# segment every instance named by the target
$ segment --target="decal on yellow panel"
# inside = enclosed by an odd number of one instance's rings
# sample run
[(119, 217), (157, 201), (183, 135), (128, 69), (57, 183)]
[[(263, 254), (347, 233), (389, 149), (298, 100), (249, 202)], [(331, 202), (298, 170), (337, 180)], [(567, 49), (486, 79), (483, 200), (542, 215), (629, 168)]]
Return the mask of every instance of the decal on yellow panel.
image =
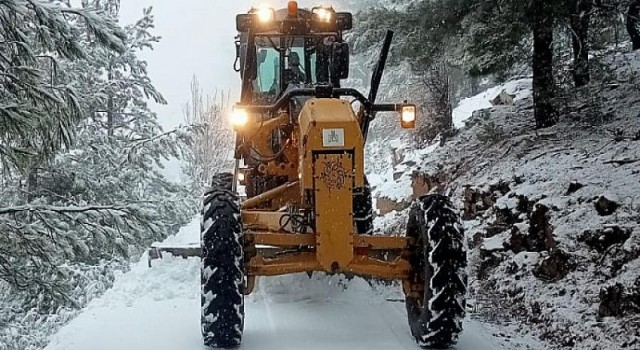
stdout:
[(323, 147), (344, 147), (345, 145), (344, 133), (344, 129), (323, 129)]
[(334, 161), (328, 160), (323, 160), (325, 161), (320, 161), (320, 165), (317, 164), (315, 165), (320, 167), (320, 174), (319, 176), (320, 180), (324, 182), (329, 191), (337, 189), (340, 190), (345, 188), (348, 174), (347, 170), (341, 162)]
[(335, 271), (346, 268), (353, 259), (353, 216), (352, 212), (353, 204), (353, 192), (354, 178), (352, 170), (354, 165), (354, 160), (352, 154), (346, 152), (338, 154), (314, 153), (313, 158), (313, 165), (315, 188), (316, 227), (317, 237), (317, 258), (321, 265), (328, 271)]

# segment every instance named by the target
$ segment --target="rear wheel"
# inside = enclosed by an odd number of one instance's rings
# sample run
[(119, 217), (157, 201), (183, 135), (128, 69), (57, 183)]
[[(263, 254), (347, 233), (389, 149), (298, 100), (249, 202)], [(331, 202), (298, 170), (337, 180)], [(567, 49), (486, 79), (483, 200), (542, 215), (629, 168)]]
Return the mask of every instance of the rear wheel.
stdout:
[(462, 328), (462, 322), (465, 316), (467, 275), (466, 270), (467, 261), (464, 245), (464, 235), (459, 218), (447, 196), (430, 195), (421, 198), (412, 208), (407, 226), (407, 236), (413, 238), (415, 242), (410, 260), (412, 269), (410, 274), (411, 292), (406, 295), (406, 305), (411, 332), (421, 348), (447, 348), (456, 343)]
[(238, 346), (241, 341), (244, 324), (244, 298), (243, 293), (245, 272), (244, 271), (242, 227), (240, 220), (239, 197), (232, 190), (233, 174), (224, 174), (214, 175), (212, 186), (205, 194), (202, 211), (201, 234), (202, 261), (201, 266), (201, 328), (205, 346), (226, 348)]

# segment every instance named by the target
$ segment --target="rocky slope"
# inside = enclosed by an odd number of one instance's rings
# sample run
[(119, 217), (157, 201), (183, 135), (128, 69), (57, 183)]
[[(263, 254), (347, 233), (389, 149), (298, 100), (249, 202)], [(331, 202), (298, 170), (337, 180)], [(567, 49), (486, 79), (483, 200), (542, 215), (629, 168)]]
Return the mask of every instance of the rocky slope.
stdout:
[[(427, 190), (449, 193), (457, 203), (464, 218), (470, 250), (470, 290), (473, 306), (472, 315), (533, 334), (549, 342), (550, 347), (572, 347), (578, 349), (640, 349), (640, 166), (640, 86), (637, 81), (640, 54), (627, 54), (624, 61), (633, 63), (615, 71), (623, 72), (614, 83), (600, 83), (565, 96), (560, 124), (551, 128), (535, 131), (531, 96), (518, 99), (510, 106), (497, 106), (473, 112), (456, 136), (444, 143), (431, 145), (428, 149), (414, 150), (405, 142), (398, 142), (393, 152), (404, 156), (393, 168), (381, 169), (393, 175), (394, 181), (374, 181), (376, 195), (392, 197), (398, 203), (410, 201), (412, 178), (415, 186), (415, 170), (429, 184)], [(382, 231), (401, 231), (405, 214), (402, 204), (397, 210), (377, 220)], [(389, 148), (378, 144), (378, 153), (390, 152)], [(371, 172), (374, 180), (379, 169)], [(384, 166), (372, 164), (373, 169)]]

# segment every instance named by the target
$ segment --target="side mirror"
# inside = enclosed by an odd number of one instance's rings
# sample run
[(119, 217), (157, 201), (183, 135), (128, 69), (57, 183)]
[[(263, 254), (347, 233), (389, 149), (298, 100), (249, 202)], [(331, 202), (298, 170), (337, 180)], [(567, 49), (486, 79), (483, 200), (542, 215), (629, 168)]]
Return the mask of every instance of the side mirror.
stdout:
[(336, 22), (337, 28), (339, 31), (350, 30), (353, 28), (353, 17), (351, 13), (345, 12), (338, 12), (340, 13), (336, 13)]
[(331, 48), (331, 74), (333, 79), (347, 79), (349, 76), (350, 52), (348, 43), (334, 43)]
[(254, 16), (251, 14), (240, 14), (236, 16), (236, 28), (238, 32), (248, 32), (253, 25), (253, 20)]

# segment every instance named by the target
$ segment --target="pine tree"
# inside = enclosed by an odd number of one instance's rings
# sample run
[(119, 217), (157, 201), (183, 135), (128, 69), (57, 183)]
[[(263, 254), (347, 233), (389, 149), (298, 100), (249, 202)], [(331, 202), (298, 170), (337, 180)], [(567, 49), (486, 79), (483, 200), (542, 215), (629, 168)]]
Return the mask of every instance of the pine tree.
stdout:
[[(81, 117), (77, 96), (71, 87), (60, 83), (55, 77), (60, 60), (84, 59), (87, 51), (74, 39), (80, 30), (85, 30), (99, 44), (114, 50), (123, 50), (124, 33), (109, 19), (101, 16), (96, 12), (68, 7), (63, 1), (40, 1), (8, 0), (0, 3), (0, 53), (3, 58), (0, 62), (0, 77), (3, 87), (0, 91), (0, 154), (5, 171), (10, 168), (31, 171), (38, 162), (49, 157), (60, 148), (70, 146), (74, 136), (73, 127)], [(81, 22), (82, 28), (74, 26), (72, 22)]]
[[(124, 30), (115, 25), (118, 1), (83, 1), (83, 9), (69, 9), (61, 3), (14, 1), (15, 16), (32, 23), (19, 26), (1, 26), (4, 32), (26, 31), (13, 36), (24, 41), (18, 45), (35, 58), (2, 70), (9, 75), (20, 69), (25, 70), (14, 80), (34, 90), (33, 96), (2, 91), (0, 106), (9, 111), (19, 101), (22, 114), (4, 113), (13, 119), (2, 119), (2, 159), (8, 169), (28, 170), (30, 176), (36, 168), (38, 181), (29, 186), (26, 197), (20, 183), (29, 177), (22, 172), (6, 171), (0, 197), (3, 203), (0, 212), (0, 280), (33, 297), (40, 294), (51, 300), (47, 307), (54, 308), (66, 295), (70, 270), (79, 263), (95, 264), (102, 259), (126, 258), (155, 240), (162, 239), (189, 220), (195, 207), (187, 187), (168, 182), (159, 171), (164, 159), (180, 156), (191, 135), (185, 128), (164, 132), (147, 103), (148, 99), (164, 102), (147, 75), (146, 63), (138, 58), (140, 50), (151, 47), (159, 39), (148, 32), (154, 26), (150, 10), (145, 11), (141, 20)], [(55, 52), (55, 84), (50, 83), (48, 71), (36, 60), (40, 52)], [(60, 13), (73, 13), (75, 19), (62, 23)], [(3, 51), (3, 55), (12, 55), (17, 51), (13, 48)], [(57, 86), (64, 87), (67, 96), (57, 92)]]
[(631, 0), (627, 11), (626, 18), (626, 27), (629, 35), (632, 42), (632, 46), (633, 50), (640, 50), (640, 0)]
[(553, 105), (554, 91), (553, 60), (553, 50), (554, 10), (553, 0), (532, 0), (531, 3), (530, 13), (532, 20), (531, 26), (533, 31), (533, 58), (532, 62), (533, 76), (533, 84), (534, 116), (537, 128), (543, 128), (555, 125), (558, 119), (557, 113)]

